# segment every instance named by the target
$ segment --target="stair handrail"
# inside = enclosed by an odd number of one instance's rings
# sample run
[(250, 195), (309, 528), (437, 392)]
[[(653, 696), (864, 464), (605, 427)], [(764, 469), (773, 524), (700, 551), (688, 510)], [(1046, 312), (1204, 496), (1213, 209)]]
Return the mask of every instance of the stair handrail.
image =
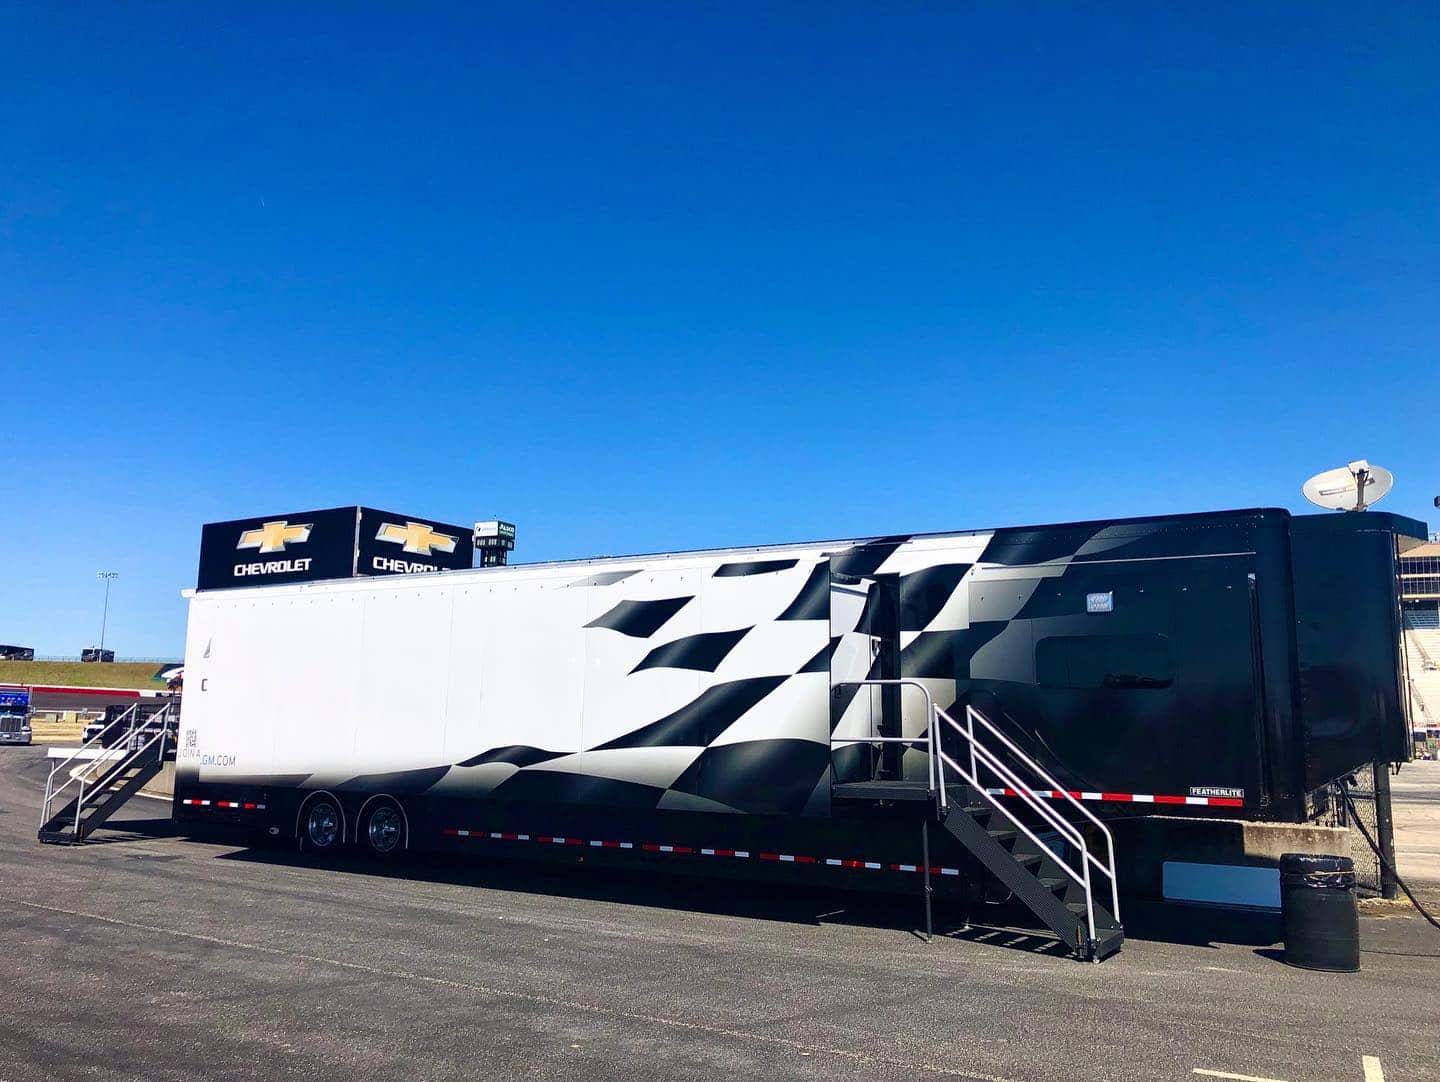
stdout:
[[(155, 741), (154, 735), (139, 749), (134, 751), (130, 748), (136, 715), (141, 704), (137, 702), (124, 711), (78, 748), (68, 757), (54, 765), (48, 775), (40, 822), (41, 830), (50, 821), (53, 802), (59, 795), (73, 784), (78, 786), (77, 814), (83, 807), (85, 785), (96, 778), (91, 776), (93, 764), (102, 763), (113, 769), (121, 760), (132, 761)], [(128, 720), (129, 726), (123, 743), (110, 746), (102, 745), (106, 735)], [(161, 720), (160, 735), (168, 734), (168, 714), (172, 704), (167, 704), (144, 720), (144, 725), (156, 719)], [(101, 744), (100, 754), (92, 757), (84, 755), (97, 743)], [(85, 767), (74, 773), (68, 773), (77, 760), (85, 761)], [(59, 786), (55, 785), (56, 774), (66, 770), (68, 775)]]
[[(1094, 894), (1090, 872), (1092, 864), (1109, 878), (1113, 918), (1120, 920), (1113, 837), (1109, 828), (1044, 769), (977, 710), (966, 704), (966, 727), (936, 705), (928, 686), (914, 678), (844, 680), (833, 686), (911, 686), (919, 689), (925, 697), (927, 726), (923, 733), (917, 737), (841, 736), (831, 733), (830, 744), (899, 743), (924, 746), (927, 753), (927, 784), (941, 813), (948, 803), (945, 769), (947, 765), (1039, 848), (1051, 854), (1058, 868), (1084, 890), (1087, 926), (1092, 944), (1097, 938), (1094, 911)], [(1032, 785), (1022, 780), (1014, 768), (1002, 760), (975, 735), (974, 721), (978, 720), (1019, 762), (1039, 776), (1051, 792), (1057, 792), (1102, 833), (1106, 843), (1106, 862), (1095, 857), (1078, 826), (1059, 813), (1051, 802), (1041, 799)], [(1081, 857), (1079, 872), (1017, 818), (983, 785), (978, 774), (981, 764), (993, 773), (1050, 827), (1076, 848)], [(942, 749), (940, 719), (966, 740), (970, 761), (970, 772)]]
[[(1051, 855), (1057, 867), (1084, 890), (1087, 926), (1092, 943), (1097, 938), (1093, 906), (1093, 890), (1090, 878), (1090, 860), (1081, 860), (1079, 873), (1069, 865), (1060, 854), (1042, 840), (998, 800), (980, 780), (977, 771), (967, 774), (963, 766), (941, 750), (940, 755), (941, 762), (947, 764), (985, 800), (1002, 813), (1012, 825), (1038, 847)], [(1088, 849), (1079, 830), (1050, 806), (1035, 796), (1003, 762), (985, 747), (972, 745), (976, 758), (1015, 788), (1018, 796), (1052, 828), (1088, 858)], [(963, 736), (969, 735), (955, 721), (942, 711), (941, 715)]]
[(73, 834), (76, 839), (80, 839), (80, 825), (85, 806), (85, 787), (88, 781), (98, 781), (122, 772), (146, 755), (150, 748), (158, 742), (160, 746), (155, 758), (163, 760), (165, 739), (168, 732), (168, 714), (171, 704), (167, 704), (144, 720), (146, 725), (157, 720), (161, 723), (158, 731), (142, 742), (132, 747), (134, 727), (126, 739), (126, 749), (129, 753), (107, 771), (91, 779), (86, 779), (86, 770), (79, 771), (80, 787), (77, 796)]
[[(57, 789), (54, 784), (56, 774), (70, 767), (97, 743), (101, 743), (110, 731), (124, 722), (137, 711), (140, 703), (136, 702), (129, 707), (78, 748), (67, 758), (53, 766), (48, 776), (40, 823), (41, 829), (49, 821), (51, 803), (57, 795), (77, 780), (75, 775), (70, 775)], [(102, 743), (102, 751), (110, 751)]]
[[(1061, 816), (1053, 807), (1042, 800), (1028, 787), (1024, 786), (1019, 777), (1007, 764), (987, 748), (982, 746), (974, 749), (974, 759), (991, 770), (1011, 788), (1015, 789), (1017, 796), (1030, 807), (1068, 841), (1083, 848), (1083, 836), (1075, 825)], [(969, 776), (947, 754), (944, 759), (955, 769), (990, 802), (999, 806), (998, 800), (979, 779), (979, 772), (973, 768)], [(945, 713), (946, 720), (955, 723)], [(1053, 853), (1049, 846), (1043, 847)]]
[[(1120, 918), (1118, 900), (1118, 885), (1115, 864), (1113, 836), (1109, 828), (1068, 789), (1063, 786), (1032, 757), (1028, 755), (974, 707), (966, 704), (967, 725), (977, 720), (1017, 758), (1042, 779), (1050, 792), (1058, 793), (1088, 821), (1099, 830), (1106, 842), (1107, 852), (1107, 862), (1103, 863), (1089, 853), (1088, 846), (1082, 846), (1081, 852), (1111, 880), (1112, 913), (1118, 922)], [(1022, 787), (1012, 786), (1018, 794)], [(955, 722), (946, 715), (947, 719), (958, 728)]]
[(919, 689), (925, 697), (927, 726), (924, 733), (916, 737), (893, 737), (873, 736), (858, 737), (836, 736), (832, 731), (829, 745), (848, 744), (899, 743), (925, 746), (927, 761), (927, 785), (942, 810), (947, 807), (947, 796), (939, 763), (938, 728), (934, 723), (937, 708), (929, 688), (918, 679), (906, 678), (878, 678), (836, 682), (832, 687), (851, 686), (909, 686)]
[[(1089, 851), (1089, 845), (1082, 844), (1081, 851), (1089, 862), (1093, 864), (1111, 880), (1113, 915), (1119, 920), (1118, 889), (1118, 879), (1115, 867), (1113, 836), (1108, 826), (1083, 805), (1070, 791), (1062, 787), (1057, 780), (1021, 750), (979, 712), (967, 706), (968, 710), (986, 726), (1011, 752), (1029, 765), (1048, 787), (1046, 791), (1060, 794), (1062, 799), (1068, 802), (1086, 819), (1098, 829), (1106, 841), (1106, 862), (1102, 862)], [(1012, 779), (1010, 787), (1018, 794), (1024, 792), (1027, 787), (1015, 785)], [(1040, 799), (1035, 791), (1031, 790), (1026, 795), (1036, 799)]]

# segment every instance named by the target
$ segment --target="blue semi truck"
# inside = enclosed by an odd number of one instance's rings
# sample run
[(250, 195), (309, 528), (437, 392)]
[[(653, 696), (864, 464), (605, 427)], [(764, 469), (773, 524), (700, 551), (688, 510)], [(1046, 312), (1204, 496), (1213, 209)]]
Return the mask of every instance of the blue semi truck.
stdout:
[(18, 744), (29, 745), (32, 741), (32, 731), (30, 721), (30, 693), (28, 688), (0, 688), (0, 744)]

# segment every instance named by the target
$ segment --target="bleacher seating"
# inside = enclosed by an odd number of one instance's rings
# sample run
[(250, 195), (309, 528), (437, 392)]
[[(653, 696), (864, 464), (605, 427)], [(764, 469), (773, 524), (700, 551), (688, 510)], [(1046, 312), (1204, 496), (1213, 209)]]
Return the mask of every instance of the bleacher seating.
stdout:
[(1412, 723), (1429, 727), (1440, 727), (1440, 629), (1413, 626), (1408, 613), (1404, 635), (1405, 640), (1414, 712)]

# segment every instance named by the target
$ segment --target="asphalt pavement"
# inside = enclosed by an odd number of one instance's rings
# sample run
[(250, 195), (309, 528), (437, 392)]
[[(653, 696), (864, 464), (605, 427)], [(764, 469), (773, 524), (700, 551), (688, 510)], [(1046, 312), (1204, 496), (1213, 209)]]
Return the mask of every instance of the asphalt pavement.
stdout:
[(291, 852), (176, 836), (163, 801), (134, 800), (119, 824), (80, 848), (41, 847), (34, 835), (46, 765), (41, 748), (0, 748), (0, 1079), (353, 1078), (757, 1078), (1168, 1079), (1440, 1079), (1440, 936), (1406, 911), (1364, 919), (1361, 973), (1313, 974), (1281, 963), (1276, 922), (1165, 906), (1130, 911), (1124, 952), (1098, 966), (1071, 961), (1034, 937), (976, 930), (949, 933), (928, 944), (914, 931), (917, 900), (755, 887), (523, 865), (420, 863), (391, 869), (356, 859), (314, 867)]
[(1440, 761), (1415, 761), (1404, 765), (1391, 781), (1396, 857), (1399, 872), (1422, 899), (1440, 911)]

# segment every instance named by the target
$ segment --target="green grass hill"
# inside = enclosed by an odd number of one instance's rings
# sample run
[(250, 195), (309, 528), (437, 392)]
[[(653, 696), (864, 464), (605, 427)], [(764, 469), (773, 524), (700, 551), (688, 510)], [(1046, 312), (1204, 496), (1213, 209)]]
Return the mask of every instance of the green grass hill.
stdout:
[(108, 663), (0, 661), (0, 684), (96, 686), (100, 687), (135, 688), (160, 691), (164, 690), (164, 684), (153, 679), (160, 666), (160, 662)]

